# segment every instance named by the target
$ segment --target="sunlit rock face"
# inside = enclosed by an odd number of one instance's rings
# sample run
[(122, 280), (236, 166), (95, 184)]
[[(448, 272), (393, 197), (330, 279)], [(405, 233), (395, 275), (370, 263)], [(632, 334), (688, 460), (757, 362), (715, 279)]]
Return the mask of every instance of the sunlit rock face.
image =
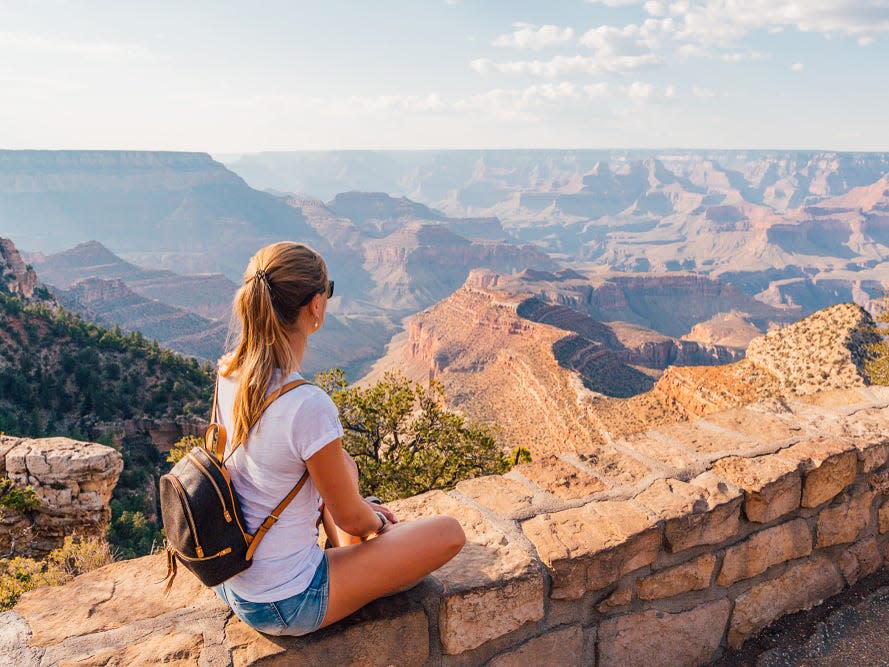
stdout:
[(83, 442), (61, 437), (34, 439), (0, 436), (0, 473), (20, 487), (31, 486), (41, 502), (40, 507), (28, 516), (5, 508), (0, 521), (0, 551), (24, 555), (42, 556), (61, 545), (67, 535), (104, 537), (110, 520), (109, 500), (123, 467), (122, 455), (114, 449), (100, 444)]
[(31, 299), (37, 286), (37, 277), (33, 269), (26, 265), (14, 244), (8, 239), (0, 238), (0, 290), (27, 300)]

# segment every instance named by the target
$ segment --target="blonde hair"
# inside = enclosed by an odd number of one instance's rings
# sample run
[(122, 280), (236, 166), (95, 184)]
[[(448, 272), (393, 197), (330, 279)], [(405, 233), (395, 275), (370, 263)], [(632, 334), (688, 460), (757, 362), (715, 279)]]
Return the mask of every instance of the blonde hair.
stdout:
[(315, 295), (327, 290), (327, 268), (321, 256), (306, 245), (293, 242), (279, 242), (260, 249), (250, 260), (244, 274), (244, 282), (235, 295), (233, 310), (240, 323), (240, 334), (234, 350), (220, 361), (220, 373), (224, 378), (238, 372), (238, 385), (235, 396), (232, 444), (238, 444), (246, 441), (251, 425), (259, 415), (260, 409), (270, 387), (276, 369), (285, 376), (298, 368), (289, 335), (302, 307), (308, 304)]

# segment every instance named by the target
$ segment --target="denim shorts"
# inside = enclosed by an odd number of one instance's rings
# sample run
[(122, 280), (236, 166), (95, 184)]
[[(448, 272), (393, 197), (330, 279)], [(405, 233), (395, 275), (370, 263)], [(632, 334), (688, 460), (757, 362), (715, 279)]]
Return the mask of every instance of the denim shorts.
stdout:
[(327, 554), (324, 554), (311, 582), (305, 590), (291, 597), (275, 602), (252, 602), (245, 600), (227, 588), (224, 582), (213, 589), (223, 601), (227, 603), (237, 617), (253, 628), (265, 634), (299, 636), (315, 631), (320, 627), (327, 611), (329, 590), (329, 578)]

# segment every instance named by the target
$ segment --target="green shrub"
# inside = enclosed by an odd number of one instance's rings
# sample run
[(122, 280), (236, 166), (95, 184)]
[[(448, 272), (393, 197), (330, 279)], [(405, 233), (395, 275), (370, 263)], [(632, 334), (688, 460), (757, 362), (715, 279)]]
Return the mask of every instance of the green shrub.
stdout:
[(316, 375), (315, 382), (330, 393), (339, 410), (345, 432), (343, 440), (344, 446), (359, 466), (361, 492), (389, 500), (411, 496), (435, 489), (451, 489), (461, 480), (488, 474), (502, 474), (510, 469), (510, 460), (505, 457), (490, 430), (484, 426), (467, 422), (463, 416), (445, 409), (443, 386), (436, 381), (424, 386), (414, 383), (397, 373), (388, 373), (371, 388), (347, 387), (343, 370), (334, 369)]
[(62, 546), (51, 552), (45, 560), (41, 560), (24, 557), (4, 558), (0, 559), (0, 612), (11, 609), (22, 594), (37, 587), (62, 585), (74, 577), (112, 562), (111, 553), (108, 544), (103, 540), (96, 538), (81, 539), (76, 536), (67, 536)]

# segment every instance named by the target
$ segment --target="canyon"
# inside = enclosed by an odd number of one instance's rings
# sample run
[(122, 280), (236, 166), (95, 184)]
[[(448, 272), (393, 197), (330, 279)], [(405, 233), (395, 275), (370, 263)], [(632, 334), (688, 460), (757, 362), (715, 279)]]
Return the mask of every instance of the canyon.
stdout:
[(162, 595), (165, 561), (161, 554), (111, 564), (80, 576), (61, 588), (42, 588), (25, 593), (13, 609), (0, 615), (0, 652), (22, 667), (52, 664), (203, 664), (226, 665), (294, 664), (441, 665), (596, 664), (657, 664), (669, 667), (705, 665), (754, 636), (782, 616), (818, 604), (884, 567), (889, 560), (889, 394), (885, 387), (857, 386), (752, 402), (679, 424), (658, 426), (630, 437), (610, 436), (624, 464), (617, 466), (565, 451), (552, 459), (545, 474), (524, 464), (507, 474), (462, 481), (451, 492), (436, 491), (390, 504), (401, 519), (444, 513), (459, 519), (468, 541), (459, 555), (409, 591), (379, 600), (340, 622), (302, 638), (262, 636), (239, 621), (217, 597), (183, 570), (169, 595)]
[[(208, 359), (216, 358), (228, 316), (228, 302), (251, 251), (270, 241), (293, 237), (313, 245), (327, 258), (339, 292), (331, 304), (331, 326), (318, 339), (309, 370), (341, 365), (353, 379), (365, 373), (402, 326), (402, 319), (449, 296), (475, 268), (501, 272), (580, 270), (584, 275), (625, 273), (628, 286), (634, 276), (658, 276), (665, 286), (658, 300), (666, 299), (672, 277), (690, 273), (719, 282), (756, 300), (738, 311), (760, 321), (724, 319), (725, 308), (710, 313), (721, 333), (718, 341), (701, 318), (695, 335), (674, 325), (668, 308), (640, 316), (644, 297), (653, 312), (658, 304), (649, 293), (627, 308), (620, 304), (589, 304), (592, 318), (642, 325), (669, 337), (706, 344), (733, 341), (738, 349), (770, 322), (756, 313), (760, 303), (787, 311), (786, 321), (847, 300), (875, 309), (884, 290), (889, 160), (885, 154), (771, 151), (566, 151), (371, 151), (245, 155), (224, 165), (204, 154), (107, 151), (0, 151), (0, 223), (37, 269), (41, 280), (62, 290), (82, 278), (121, 279), (133, 292), (209, 321), (170, 315), (170, 326), (124, 321), (124, 311), (94, 303), (79, 310), (84, 316), (130, 328), (153, 327), (171, 348)], [(177, 327), (185, 321), (201, 330), (181, 334)], [(736, 341), (730, 326), (744, 332)]]
[[(773, 316), (774, 331), (749, 340), (746, 357), (742, 349), (669, 338), (640, 326), (597, 321), (587, 314), (603, 302), (623, 313), (629, 312), (617, 288), (623, 278), (600, 278), (599, 288), (591, 288), (589, 280), (573, 272), (554, 282), (548, 275), (541, 290), (540, 273), (505, 277), (489, 271), (475, 271), (457, 293), (408, 320), (406, 333), (394, 339), (385, 355), (360, 382), (371, 383), (393, 369), (420, 383), (434, 378), (443, 385), (451, 407), (495, 428), (505, 448), (527, 447), (542, 475), (556, 454), (572, 452), (597, 470), (620, 470), (622, 455), (609, 443), (613, 434), (628, 435), (662, 424), (685, 421), (756, 400), (811, 393), (837, 387), (862, 386), (868, 381), (864, 369), (868, 346), (879, 340), (872, 316), (855, 304), (835, 305), (789, 325), (786, 311), (759, 304), (759, 316)], [(726, 291), (736, 299), (712, 305), (693, 296), (709, 289), (726, 289), (717, 283), (706, 285), (700, 277), (687, 278), (688, 296), (683, 299), (674, 276), (671, 291), (677, 302), (694, 304), (690, 313), (665, 302), (662, 307), (674, 310), (673, 326), (689, 332), (696, 317), (711, 318), (707, 308), (732, 310), (750, 299), (739, 292)], [(655, 290), (661, 287), (655, 278), (650, 278)]]

